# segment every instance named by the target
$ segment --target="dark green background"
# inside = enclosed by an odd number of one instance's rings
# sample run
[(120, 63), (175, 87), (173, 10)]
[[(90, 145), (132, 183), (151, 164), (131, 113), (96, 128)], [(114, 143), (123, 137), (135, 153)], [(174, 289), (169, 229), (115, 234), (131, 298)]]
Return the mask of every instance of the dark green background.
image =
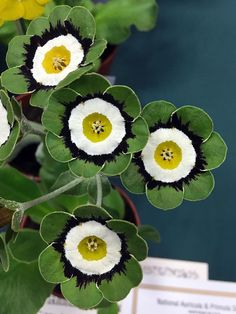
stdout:
[(219, 169), (215, 171), (216, 187), (213, 193), (206, 201), (194, 203), (186, 202), (180, 207), (174, 210), (166, 212), (153, 208), (146, 200), (144, 196), (132, 196), (136, 203), (143, 223), (148, 224), (154, 224), (161, 232), (162, 241), (160, 245), (151, 245), (150, 255), (155, 256), (208, 262), (210, 266), (210, 278), (236, 281), (236, 247), (235, 243), (236, 235), (235, 176), (236, 168), (235, 161), (236, 151), (235, 147), (236, 89), (236, 0), (159, 0), (160, 14), (158, 25), (156, 29), (148, 33), (142, 33), (134, 32), (133, 36), (124, 44), (119, 49), (116, 61), (112, 69), (112, 73), (117, 76), (117, 83), (130, 85), (137, 93), (144, 104), (152, 100), (163, 99), (169, 100), (179, 106), (189, 104), (200, 106), (210, 114), (215, 122), (215, 127), (224, 137), (229, 147), (227, 162)]
[(160, 12), (159, 21), (156, 29), (149, 33), (142, 33), (134, 32), (133, 36), (120, 48), (112, 71), (117, 77), (117, 83), (130, 85), (137, 93), (144, 104), (153, 100), (162, 99), (168, 100), (179, 106), (189, 104), (200, 106), (211, 115), (215, 123), (215, 129), (220, 132), (225, 139), (229, 147), (227, 160), (221, 168), (215, 171), (216, 186), (211, 196), (205, 201), (193, 203), (187, 201), (180, 207), (174, 210), (166, 212), (153, 208), (146, 200), (144, 196), (139, 196), (134, 198), (141, 216), (142, 222), (146, 224), (154, 224), (161, 232), (162, 241), (160, 245), (151, 245), (150, 255), (164, 257), (208, 262), (210, 266), (210, 278), (236, 281), (236, 212), (235, 199), (236, 195), (235, 184), (236, 165), (235, 161), (236, 151), (235, 147), (236, 103), (236, 0), (159, 0)]

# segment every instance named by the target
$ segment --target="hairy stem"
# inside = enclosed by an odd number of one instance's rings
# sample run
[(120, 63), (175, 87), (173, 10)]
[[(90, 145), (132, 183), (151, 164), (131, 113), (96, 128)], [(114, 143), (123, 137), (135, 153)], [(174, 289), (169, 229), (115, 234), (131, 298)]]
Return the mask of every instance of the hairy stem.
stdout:
[(32, 134), (40, 136), (44, 136), (45, 134), (44, 130), (41, 124), (31, 121), (30, 122), (27, 118), (23, 116), (22, 118), (22, 122), (21, 127), (23, 133), (26, 134)]
[(76, 179), (61, 187), (55, 190), (54, 191), (40, 197), (27, 202), (22, 203), (20, 207), (21, 210), (24, 211), (32, 207), (48, 201), (69, 190), (78, 185), (83, 179), (81, 178), (76, 178)]
[(19, 19), (15, 21), (15, 24), (18, 36), (19, 35), (25, 35), (26, 33), (26, 28), (25, 23), (23, 19)]
[(100, 174), (98, 174), (96, 175), (97, 191), (97, 200), (96, 205), (100, 207), (102, 204), (102, 183)]

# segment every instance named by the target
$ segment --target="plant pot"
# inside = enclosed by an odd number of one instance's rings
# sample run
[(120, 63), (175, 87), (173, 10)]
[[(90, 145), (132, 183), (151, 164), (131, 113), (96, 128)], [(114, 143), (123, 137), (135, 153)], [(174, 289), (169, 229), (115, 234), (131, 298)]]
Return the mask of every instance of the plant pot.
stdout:
[(110, 69), (114, 61), (117, 51), (117, 46), (108, 44), (108, 45), (101, 58), (101, 65), (98, 71), (98, 73), (102, 74), (103, 75), (109, 75), (110, 73)]

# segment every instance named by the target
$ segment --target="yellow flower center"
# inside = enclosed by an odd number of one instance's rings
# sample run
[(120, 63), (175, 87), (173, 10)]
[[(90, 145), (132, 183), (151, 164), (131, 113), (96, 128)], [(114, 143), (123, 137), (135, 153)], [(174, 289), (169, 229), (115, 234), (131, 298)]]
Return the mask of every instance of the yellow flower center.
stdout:
[(167, 141), (158, 145), (156, 149), (154, 154), (154, 158), (156, 162), (161, 168), (171, 170), (177, 168), (180, 163), (182, 159), (182, 151), (181, 149), (175, 142), (171, 141)]
[(70, 63), (71, 55), (69, 50), (67, 50), (65, 46), (56, 46), (46, 53), (42, 64), (45, 70), (48, 74), (52, 74), (59, 73), (65, 69), (69, 64)]
[(89, 261), (96, 261), (101, 259), (105, 257), (107, 253), (107, 246), (105, 242), (101, 239), (95, 236), (89, 236), (80, 241), (78, 248), (79, 253), (81, 254), (83, 258)]
[(99, 142), (105, 140), (110, 134), (112, 130), (112, 125), (108, 118), (104, 115), (99, 113), (93, 113), (89, 115), (83, 120), (83, 130), (84, 134), (90, 141), (95, 142)]

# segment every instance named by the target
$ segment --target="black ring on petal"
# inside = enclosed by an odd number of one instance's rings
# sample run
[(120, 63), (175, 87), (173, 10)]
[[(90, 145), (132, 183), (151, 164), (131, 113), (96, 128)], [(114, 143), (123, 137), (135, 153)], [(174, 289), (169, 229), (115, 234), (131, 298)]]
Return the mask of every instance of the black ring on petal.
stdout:
[[(87, 95), (86, 97), (78, 96), (75, 101), (68, 104), (64, 104), (66, 108), (64, 116), (62, 118), (63, 128), (60, 135), (63, 136), (64, 142), (67, 148), (69, 148), (74, 158), (78, 158), (84, 160), (88, 162), (92, 162), (97, 165), (101, 166), (107, 161), (109, 162), (115, 160), (116, 157), (122, 153), (126, 153), (128, 150), (128, 145), (127, 140), (130, 138), (134, 138), (134, 134), (132, 132), (132, 124), (133, 118), (131, 117), (123, 110), (124, 104), (117, 101), (111, 95), (107, 94), (98, 94), (100, 93), (92, 95)], [(118, 108), (125, 122), (125, 126), (126, 134), (120, 143), (114, 151), (110, 154), (95, 155), (95, 156), (87, 154), (86, 152), (80, 149), (72, 142), (71, 137), (71, 133), (68, 122), (71, 114), (71, 111), (81, 103), (94, 98), (99, 98), (104, 100), (108, 102)]]
[(41, 89), (46, 90), (54, 88), (54, 86), (47, 86), (43, 85), (35, 80), (32, 74), (31, 70), (33, 67), (33, 61), (36, 51), (38, 47), (43, 46), (49, 41), (53, 39), (62, 35), (66, 35), (70, 34), (77, 39), (80, 44), (82, 45), (84, 53), (84, 57), (82, 61), (78, 66), (83, 64), (90, 47), (92, 44), (92, 40), (88, 38), (83, 38), (80, 34), (80, 29), (71, 24), (69, 21), (65, 21), (62, 25), (59, 21), (55, 28), (50, 23), (50, 28), (45, 30), (41, 36), (37, 35), (33, 35), (30, 39), (30, 43), (24, 45), (26, 52), (24, 55), (25, 57), (25, 64), (20, 68), (22, 73), (25, 77), (28, 83), (28, 90), (30, 91), (37, 90)]
[(161, 128), (175, 128), (181, 131), (189, 137), (196, 152), (196, 162), (194, 167), (187, 176), (175, 182), (169, 183), (164, 182), (155, 180), (145, 169), (143, 161), (141, 157), (142, 152), (136, 153), (134, 156), (134, 164), (138, 165), (138, 169), (139, 173), (143, 176), (148, 188), (153, 189), (157, 187), (159, 189), (162, 187), (167, 186), (172, 187), (176, 190), (183, 190), (183, 184), (189, 184), (192, 180), (196, 180), (201, 173), (203, 168), (207, 165), (205, 158), (201, 149), (201, 145), (203, 141), (203, 138), (197, 135), (189, 129), (189, 123), (185, 124), (181, 122), (181, 118), (178, 117), (177, 114), (173, 114), (167, 123), (164, 124), (160, 122), (156, 123), (153, 127), (150, 128), (150, 134)]
[(63, 264), (64, 268), (64, 275), (68, 278), (77, 277), (77, 285), (79, 288), (86, 287), (87, 284), (93, 282), (99, 285), (104, 280), (111, 281), (115, 274), (121, 274), (126, 272), (126, 263), (131, 257), (128, 251), (127, 246), (125, 235), (117, 233), (117, 234), (121, 241), (121, 258), (118, 264), (115, 265), (112, 270), (103, 274), (99, 275), (88, 275), (80, 271), (76, 268), (72, 266), (70, 262), (65, 256), (65, 252), (64, 245), (68, 232), (73, 228), (77, 226), (82, 223), (93, 220), (101, 224), (106, 226), (107, 228), (111, 230), (106, 224), (106, 220), (99, 218), (91, 217), (90, 219), (86, 218), (81, 218), (71, 217), (67, 222), (61, 234), (55, 240), (52, 245), (55, 250), (61, 254), (61, 259), (60, 259)]

